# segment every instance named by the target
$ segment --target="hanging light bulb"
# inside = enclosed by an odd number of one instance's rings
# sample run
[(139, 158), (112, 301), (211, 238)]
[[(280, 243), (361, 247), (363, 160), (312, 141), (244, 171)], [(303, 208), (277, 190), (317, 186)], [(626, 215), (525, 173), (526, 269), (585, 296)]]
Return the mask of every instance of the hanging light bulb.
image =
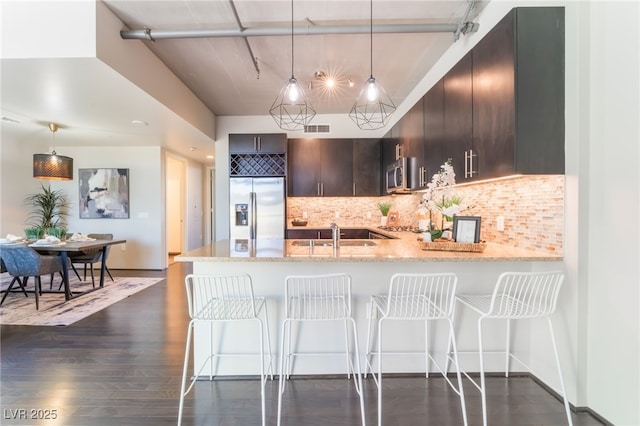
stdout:
[(367, 82), (367, 99), (371, 102), (375, 102), (378, 98), (378, 90), (376, 84), (375, 78), (371, 77), (370, 77)]
[(300, 130), (312, 120), (316, 113), (312, 106), (307, 100), (303, 89), (298, 83), (294, 75), (294, 37), (293, 20), (294, 16), (293, 9), (293, 0), (291, 0), (291, 53), (292, 57), (291, 66), (291, 76), (273, 103), (269, 111), (279, 127), (285, 130)]
[(292, 77), (291, 77), (288, 84), (287, 89), (287, 97), (291, 102), (295, 102), (298, 100), (300, 93), (297, 82), (296, 78)]
[(361, 129), (369, 130), (373, 130), (381, 128), (385, 126), (396, 108), (393, 102), (373, 76), (373, 50), (372, 33), (373, 35), (372, 22), (373, 15), (372, 8), (372, 0), (370, 1), (370, 10), (371, 14), (370, 19), (370, 56), (371, 60), (370, 69), (371, 73), (350, 111), (349, 115)]

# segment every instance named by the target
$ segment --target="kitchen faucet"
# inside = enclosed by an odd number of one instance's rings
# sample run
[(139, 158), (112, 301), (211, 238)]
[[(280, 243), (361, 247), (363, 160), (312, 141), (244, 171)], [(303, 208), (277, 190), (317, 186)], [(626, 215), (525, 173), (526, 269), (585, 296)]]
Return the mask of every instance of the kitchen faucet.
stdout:
[(332, 240), (334, 249), (335, 249), (339, 248), (340, 240), (340, 228), (335, 222), (330, 225), (332, 232)]

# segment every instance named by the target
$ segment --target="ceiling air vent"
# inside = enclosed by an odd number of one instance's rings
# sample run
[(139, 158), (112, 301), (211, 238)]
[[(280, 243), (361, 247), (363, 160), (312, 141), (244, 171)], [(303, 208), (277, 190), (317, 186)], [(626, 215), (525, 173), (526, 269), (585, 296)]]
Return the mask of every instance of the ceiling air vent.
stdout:
[(330, 125), (326, 124), (322, 124), (324, 125), (305, 125), (304, 128), (304, 132), (307, 133), (329, 133), (330, 131)]

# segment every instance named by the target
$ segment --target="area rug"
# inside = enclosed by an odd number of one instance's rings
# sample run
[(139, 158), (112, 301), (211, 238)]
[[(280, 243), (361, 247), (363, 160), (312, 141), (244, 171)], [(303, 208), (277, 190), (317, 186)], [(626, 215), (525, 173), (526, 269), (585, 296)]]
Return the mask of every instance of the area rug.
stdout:
[[(103, 288), (65, 302), (64, 293), (46, 293), (50, 287), (50, 281), (48, 277), (42, 277), (42, 288), (45, 292), (39, 298), (39, 310), (36, 310), (34, 292), (33, 294), (34, 279), (30, 278), (26, 288), (28, 293), (28, 298), (17, 286), (18, 292), (15, 285), (0, 308), (0, 324), (7, 325), (66, 326), (78, 321), (152, 285), (162, 281), (162, 278), (133, 277), (114, 277), (114, 281), (106, 277)], [(73, 293), (79, 293), (93, 288), (91, 281), (83, 282), (73, 275), (70, 279), (70, 288)], [(0, 290), (6, 290), (10, 283), (12, 278), (6, 274), (2, 274), (0, 281)], [(56, 276), (52, 286), (52, 290), (58, 290), (61, 280), (60, 276)], [(0, 296), (4, 296), (4, 291)]]

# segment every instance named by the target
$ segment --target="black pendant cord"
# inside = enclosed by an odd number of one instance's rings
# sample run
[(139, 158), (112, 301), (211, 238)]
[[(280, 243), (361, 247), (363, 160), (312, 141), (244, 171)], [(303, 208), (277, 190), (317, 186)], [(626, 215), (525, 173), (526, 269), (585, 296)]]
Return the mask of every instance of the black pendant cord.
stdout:
[(373, 72), (372, 74), (373, 64), (373, 51), (372, 44), (373, 46), (372, 37), (372, 16), (373, 18), (372, 8), (373, 0), (370, 0), (370, 78), (373, 78)]
[(291, 52), (292, 56), (291, 67), (291, 78), (294, 78), (294, 21), (294, 17), (293, 0), (291, 0)]

